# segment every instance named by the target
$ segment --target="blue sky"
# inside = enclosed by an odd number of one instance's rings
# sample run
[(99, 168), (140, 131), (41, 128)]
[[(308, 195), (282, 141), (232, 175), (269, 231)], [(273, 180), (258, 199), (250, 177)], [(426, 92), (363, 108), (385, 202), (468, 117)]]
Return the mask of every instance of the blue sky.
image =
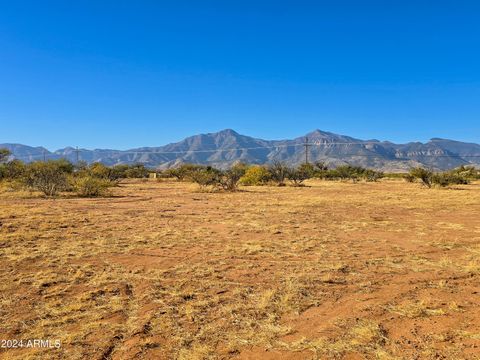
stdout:
[(126, 148), (161, 145), (195, 134), (231, 128), (247, 135), (269, 139), (292, 138), (317, 128), (366, 139), (376, 138), (401, 142), (441, 137), (480, 143), (480, 1), (341, 1), (249, 1), (54, 1), (0, 1), (0, 141), (45, 146), (51, 150), (69, 145), (90, 148)]

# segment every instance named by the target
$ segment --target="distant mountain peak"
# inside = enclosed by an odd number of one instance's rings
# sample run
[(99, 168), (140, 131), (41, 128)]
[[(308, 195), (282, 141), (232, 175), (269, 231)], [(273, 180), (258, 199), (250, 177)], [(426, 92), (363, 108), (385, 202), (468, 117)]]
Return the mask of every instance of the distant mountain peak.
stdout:
[(215, 133), (211, 133), (211, 134), (222, 135), (231, 135), (236, 136), (241, 135), (232, 129), (228, 128)]
[(328, 136), (333, 134), (319, 129), (316, 129), (306, 134), (306, 136), (319, 136), (317, 135), (324, 136)]

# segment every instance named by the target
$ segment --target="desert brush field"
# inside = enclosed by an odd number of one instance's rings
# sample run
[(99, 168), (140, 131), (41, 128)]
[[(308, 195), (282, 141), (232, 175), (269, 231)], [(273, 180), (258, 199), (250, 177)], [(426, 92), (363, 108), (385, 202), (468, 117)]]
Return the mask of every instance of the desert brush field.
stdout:
[(416, 183), (385, 179), (377, 183), (308, 180), (305, 187), (250, 186), (233, 193), (200, 191), (192, 182), (150, 180), (125, 180), (105, 198), (79, 198), (68, 195), (47, 199), (35, 193), (2, 189), (0, 195), (0, 339), (42, 339), (61, 340), (60, 348), (0, 348), (0, 358), (7, 359), (475, 359), (480, 358), (480, 183), (445, 189), (427, 189)]

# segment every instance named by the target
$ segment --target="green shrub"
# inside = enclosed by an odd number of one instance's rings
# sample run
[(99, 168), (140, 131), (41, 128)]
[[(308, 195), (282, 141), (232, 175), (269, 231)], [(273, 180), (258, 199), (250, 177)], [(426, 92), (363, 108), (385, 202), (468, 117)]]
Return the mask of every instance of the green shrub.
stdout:
[(64, 173), (67, 174), (71, 174), (74, 172), (75, 168), (75, 167), (71, 162), (67, 160), (62, 158), (63, 159), (54, 160), (50, 160), (46, 162), (49, 163), (55, 164), (59, 171)]
[[(65, 161), (57, 160), (51, 160), (46, 162), (34, 162), (27, 165), (21, 180), (25, 186), (31, 189), (40, 191), (47, 196), (54, 196), (58, 194), (58, 192), (67, 190), (70, 187), (67, 179), (67, 175), (70, 168)], [(73, 171), (73, 165), (70, 170)]]
[(420, 167), (416, 167), (418, 168), (412, 168), (409, 173), (409, 175), (415, 178), (420, 180), (422, 184), (423, 185), (429, 188), (431, 188), (432, 184), (432, 178), (434, 174), (434, 172), (430, 170)]
[(431, 180), (432, 184), (437, 186), (444, 187), (451, 185), (467, 184), (469, 183), (468, 179), (460, 175), (453, 173), (447, 172), (443, 172), (445, 173), (437, 173), (433, 175), (432, 174)]
[(218, 184), (223, 190), (228, 191), (236, 191), (240, 180), (245, 174), (247, 167), (244, 163), (239, 163), (234, 165), (229, 169), (220, 173), (218, 180)]
[(70, 182), (74, 191), (78, 196), (85, 197), (94, 197), (105, 196), (109, 194), (108, 189), (113, 186), (115, 186), (113, 182), (107, 179), (90, 176), (77, 176), (75, 177), (71, 177)]
[(361, 173), (361, 176), (365, 181), (370, 182), (375, 182), (383, 178), (384, 178), (384, 173), (379, 171), (377, 171), (370, 169), (364, 169), (363, 173)]
[(430, 170), (419, 167), (411, 169), (407, 177), (406, 176), (407, 181), (414, 179), (419, 179), (424, 186), (431, 188), (433, 185), (442, 187), (446, 187), (450, 185), (464, 184), (468, 184), (470, 179), (469, 179), (468, 175), (463, 172), (463, 170), (456, 169), (451, 171), (443, 172), (436, 173)]
[(110, 173), (112, 169), (112, 168), (108, 167), (100, 162), (96, 162), (91, 164), (85, 169), (91, 177), (100, 178), (106, 179), (109, 178)]
[(268, 183), (271, 179), (271, 174), (265, 166), (255, 165), (248, 168), (245, 173), (240, 180), (240, 185), (251, 186), (255, 186), (264, 185)]
[(236, 191), (240, 180), (244, 176), (247, 167), (243, 164), (236, 164), (229, 169), (224, 171), (210, 167), (200, 167), (190, 173), (189, 178), (194, 182), (198, 184), (202, 187), (212, 186), (215, 190)]
[(13, 160), (2, 164), (0, 164), (0, 180), (3, 179), (9, 179), (11, 180), (20, 179), (25, 173), (26, 166), (25, 165), (22, 161), (13, 159), (15, 160)]
[(2, 148), (0, 148), (0, 163), (6, 162), (11, 154), (11, 153), (8, 149)]
[(192, 173), (193, 173), (200, 170), (204, 168), (203, 166), (194, 164), (183, 164), (178, 167), (168, 169), (164, 171), (164, 175), (168, 177), (173, 177), (180, 181), (182, 181), (189, 178)]
[(148, 178), (150, 171), (142, 164), (134, 164), (134, 165), (127, 166), (129, 167), (124, 171), (124, 177), (129, 178)]
[(359, 166), (343, 165), (333, 169), (329, 170), (323, 167), (321, 170), (315, 170), (314, 177), (315, 177), (327, 180), (351, 180), (354, 182), (361, 180), (364, 180), (369, 182), (373, 181), (377, 181), (386, 176), (383, 174), (385, 173), (371, 169), (367, 169)]
[(462, 166), (464, 165), (452, 170), (451, 173), (459, 176), (468, 180), (476, 180), (480, 179), (480, 170), (473, 166)]
[(95, 178), (108, 180), (114, 183), (118, 183), (119, 180), (126, 177), (125, 172), (129, 169), (128, 165), (121, 165), (110, 167), (98, 162), (89, 165), (85, 167), (83, 167), (76, 172), (77, 176), (90, 176)]
[(360, 167), (356, 167), (349, 165), (343, 165), (328, 171), (325, 175), (325, 179), (336, 180), (351, 180), (355, 182), (361, 178), (361, 175), (365, 169)]
[(304, 181), (312, 177), (314, 173), (314, 169), (313, 165), (306, 163), (294, 168), (290, 168), (288, 169), (287, 178), (292, 182), (294, 186), (302, 186)]
[(212, 186), (216, 187), (219, 183), (219, 179), (222, 174), (220, 170), (210, 167), (200, 167), (195, 170), (191, 172), (188, 176), (190, 180), (198, 184), (201, 188)]

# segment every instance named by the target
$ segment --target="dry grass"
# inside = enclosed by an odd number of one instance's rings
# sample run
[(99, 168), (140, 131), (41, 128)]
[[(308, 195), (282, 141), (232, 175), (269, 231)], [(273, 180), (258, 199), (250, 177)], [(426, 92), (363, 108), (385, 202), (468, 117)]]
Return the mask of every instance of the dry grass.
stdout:
[(351, 184), (336, 182), (310, 181), (307, 187), (250, 187), (236, 193), (199, 193), (195, 185), (170, 181), (130, 181), (114, 189), (114, 197), (99, 199), (60, 198), (52, 200), (3, 188), (0, 192), (0, 339), (61, 339), (61, 349), (0, 349), (0, 357), (11, 359), (228, 359), (316, 359), (331, 358), (424, 359), (445, 358), (474, 359), (480, 351), (480, 298), (478, 286), (480, 278), (480, 186), (475, 184), (456, 190), (424, 190), (417, 185), (396, 181)]

